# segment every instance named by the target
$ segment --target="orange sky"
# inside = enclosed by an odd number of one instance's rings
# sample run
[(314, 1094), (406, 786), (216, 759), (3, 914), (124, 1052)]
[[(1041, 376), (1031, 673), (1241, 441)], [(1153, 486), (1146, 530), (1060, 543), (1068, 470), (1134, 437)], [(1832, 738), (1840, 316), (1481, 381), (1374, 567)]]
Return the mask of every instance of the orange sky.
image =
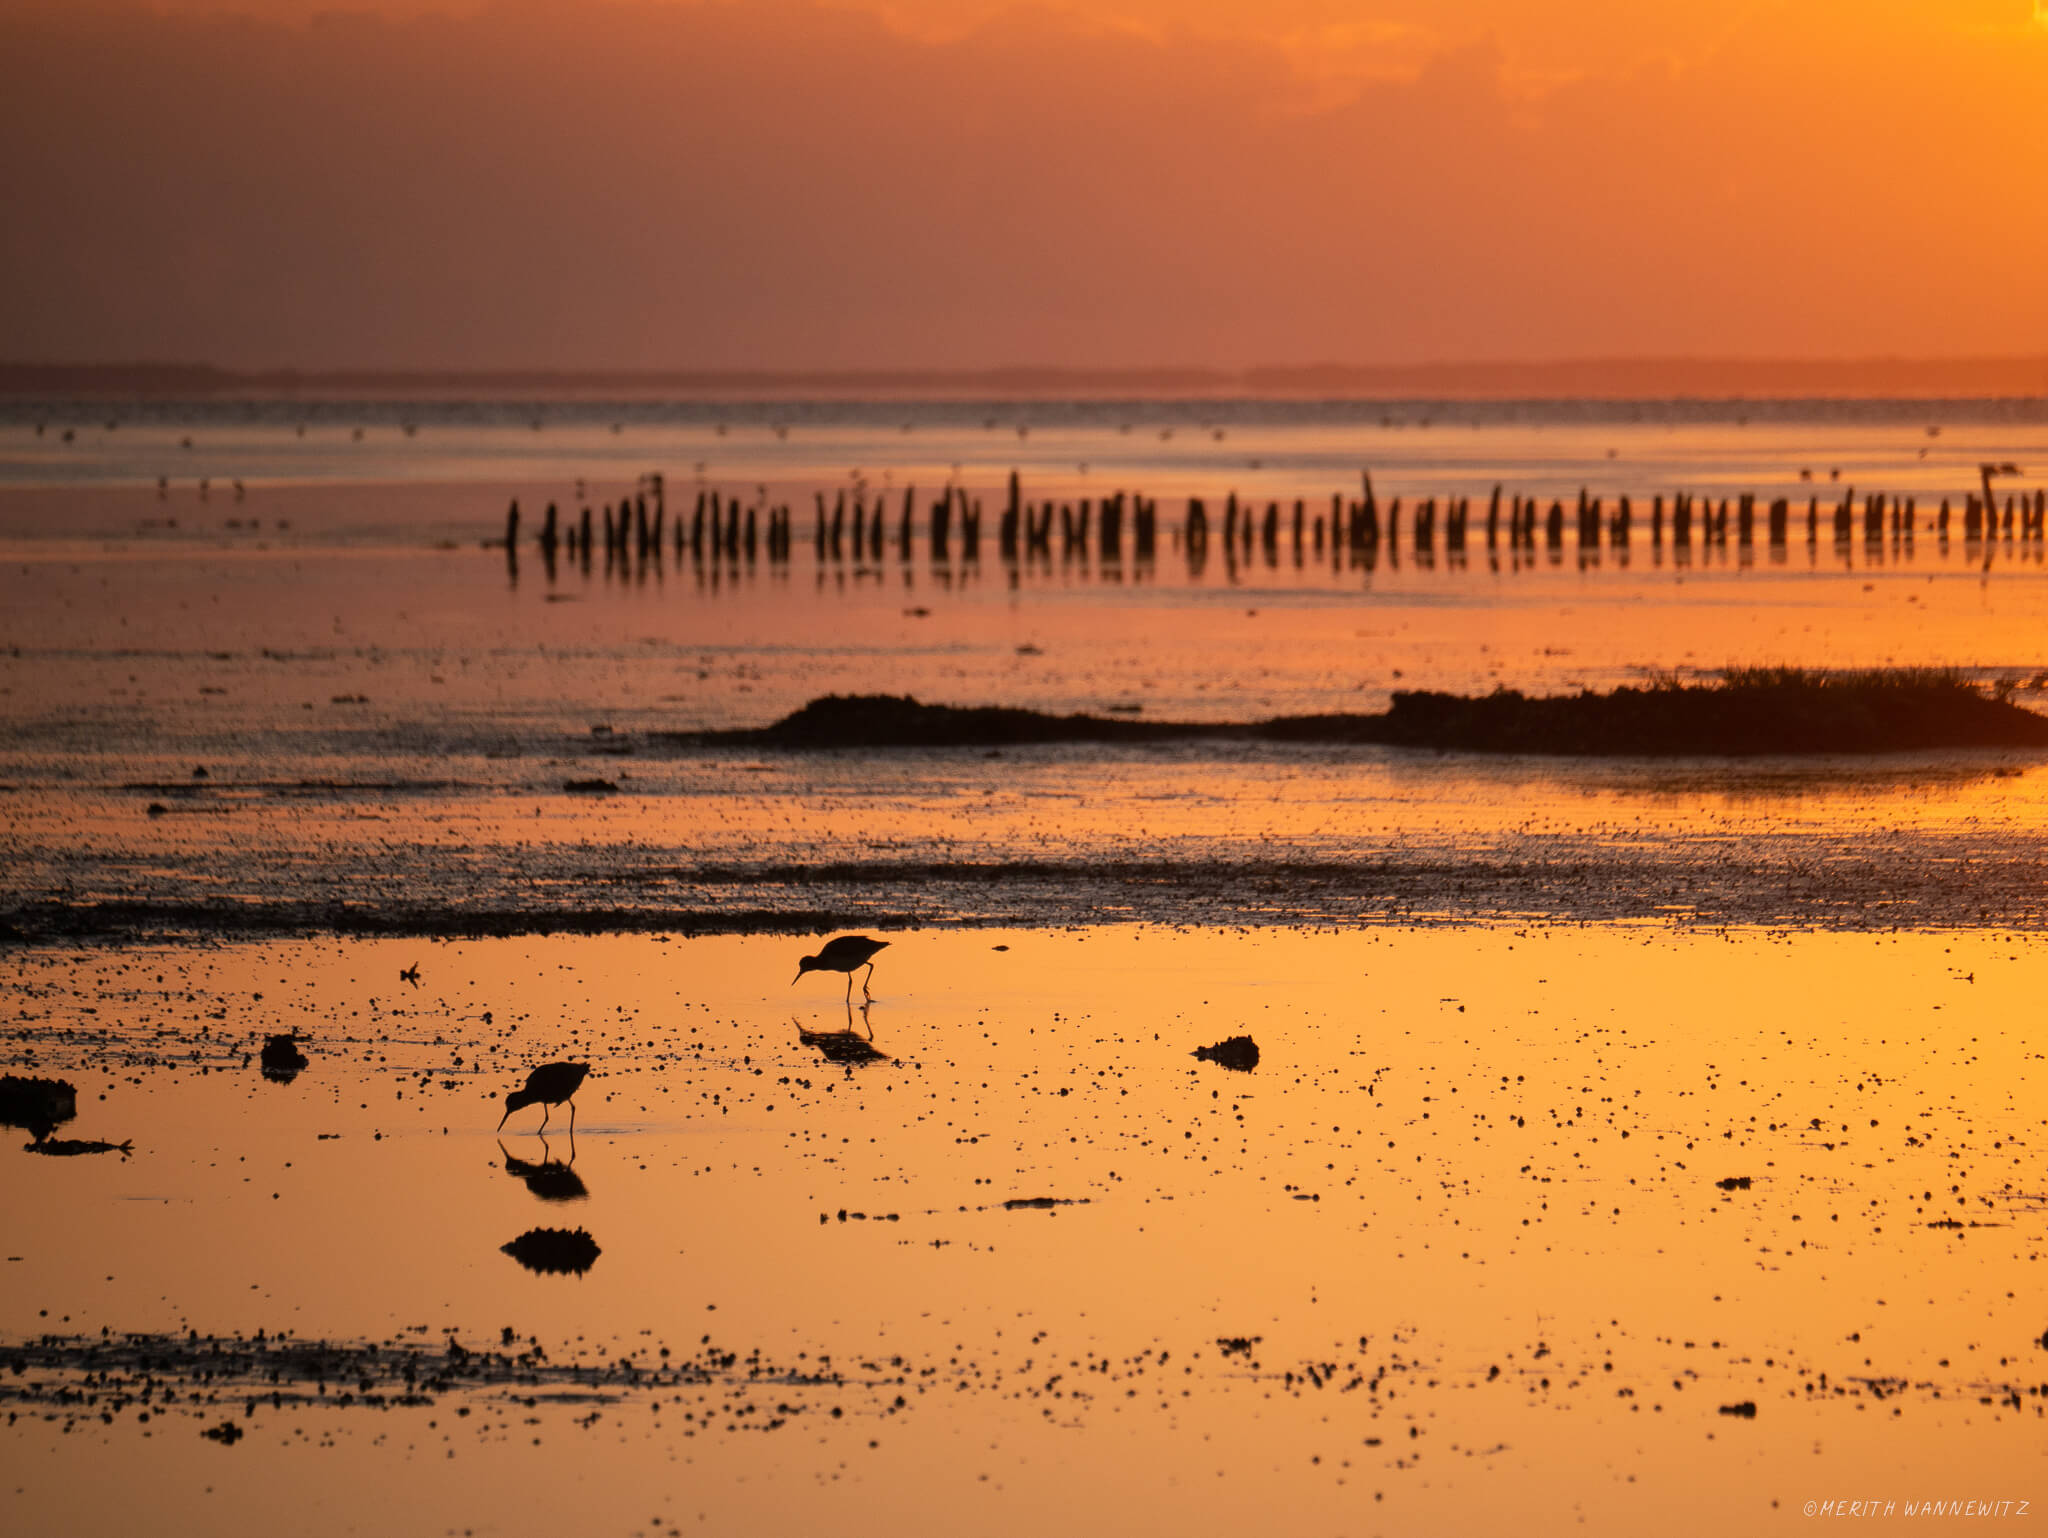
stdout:
[(1676, 354), (1763, 356), (2007, 354), (2048, 351), (2047, 32), (2032, 0), (1754, 0), (1708, 7), (1652, 7), (1631, 0), (1123, 0), (1059, 9), (974, 0), (635, 0), (383, 0), (309, 22), (320, 0), (16, 3), (0, 21), (0, 172), (10, 197), (0, 245), (0, 358), (70, 361), (181, 358), (250, 366), (810, 366), (1358, 362)]

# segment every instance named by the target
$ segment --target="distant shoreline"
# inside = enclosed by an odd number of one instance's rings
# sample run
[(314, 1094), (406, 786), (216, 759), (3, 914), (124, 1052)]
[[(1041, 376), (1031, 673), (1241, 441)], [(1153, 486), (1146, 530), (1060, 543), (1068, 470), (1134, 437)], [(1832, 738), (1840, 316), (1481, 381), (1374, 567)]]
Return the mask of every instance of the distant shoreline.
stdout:
[(1723, 359), (1630, 359), (1365, 365), (1329, 364), (1241, 368), (1040, 368), (832, 370), (675, 369), (671, 370), (235, 369), (200, 363), (87, 364), (0, 362), (0, 399), (223, 399), (362, 398), (791, 400), (1004, 399), (1541, 400), (2004, 399), (2048, 397), (2048, 355), (2004, 358), (1815, 360)]

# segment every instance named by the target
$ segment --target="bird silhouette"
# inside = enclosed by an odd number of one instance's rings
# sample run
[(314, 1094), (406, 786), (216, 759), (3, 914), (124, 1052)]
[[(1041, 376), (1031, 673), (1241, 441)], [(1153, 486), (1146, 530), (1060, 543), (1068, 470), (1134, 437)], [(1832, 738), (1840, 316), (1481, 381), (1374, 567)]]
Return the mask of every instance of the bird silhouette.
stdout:
[(847, 998), (850, 1003), (852, 974), (864, 965), (868, 967), (868, 975), (863, 981), (864, 996), (872, 998), (869, 986), (873, 971), (873, 957), (890, 943), (859, 935), (844, 935), (827, 942), (816, 955), (801, 957), (796, 982), (809, 970), (832, 970), (847, 974)]
[(575, 1111), (572, 1098), (589, 1072), (589, 1065), (584, 1063), (556, 1062), (537, 1067), (529, 1073), (524, 1087), (506, 1095), (506, 1110), (499, 1125), (499, 1130), (512, 1113), (532, 1103), (542, 1103), (544, 1107), (542, 1130), (547, 1124), (550, 1112), (547, 1108), (566, 1101), (570, 1103), (571, 1129), (573, 1134)]

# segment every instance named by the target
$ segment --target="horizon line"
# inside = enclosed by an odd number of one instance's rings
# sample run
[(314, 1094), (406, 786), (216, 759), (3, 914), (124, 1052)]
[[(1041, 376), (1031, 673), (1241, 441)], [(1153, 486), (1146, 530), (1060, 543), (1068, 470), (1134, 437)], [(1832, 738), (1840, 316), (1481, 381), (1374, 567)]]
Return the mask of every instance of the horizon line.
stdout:
[(0, 361), (0, 397), (293, 395), (338, 390), (405, 396), (451, 389), (499, 394), (527, 391), (584, 394), (608, 390), (698, 397), (732, 391), (782, 398), (810, 394), (897, 396), (921, 392), (961, 397), (995, 393), (1060, 396), (1131, 393), (1205, 397), (1247, 396), (1392, 398), (1417, 394), (1467, 399), (1885, 397), (2013, 398), (2048, 395), (2048, 353), (1938, 357), (1891, 355), (1821, 358), (1684, 355), (1592, 356), (1572, 359), (1222, 365), (1110, 365), (1008, 364), (979, 367), (459, 367), (411, 366), (246, 368), (199, 362), (145, 360), (84, 363)]

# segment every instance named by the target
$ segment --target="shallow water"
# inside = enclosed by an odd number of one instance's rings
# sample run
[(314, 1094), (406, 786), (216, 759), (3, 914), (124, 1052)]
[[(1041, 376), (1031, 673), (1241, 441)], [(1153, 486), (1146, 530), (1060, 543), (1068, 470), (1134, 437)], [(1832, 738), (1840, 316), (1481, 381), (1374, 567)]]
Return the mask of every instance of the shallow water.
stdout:
[(613, 486), (659, 470), (675, 487), (700, 481), (745, 491), (757, 484), (936, 488), (952, 480), (977, 493), (1014, 470), (1064, 496), (1132, 489), (1154, 496), (1289, 498), (1356, 489), (1361, 468), (1375, 471), (1384, 495), (1481, 495), (1496, 481), (1533, 496), (1571, 498), (1582, 485), (1608, 496), (1666, 493), (1790, 495), (1854, 486), (1932, 501), (1977, 489), (1979, 464), (2015, 462), (2037, 478), (2048, 452), (2048, 400), (1552, 400), (1548, 401), (1084, 400), (841, 401), (367, 400), (0, 401), (0, 485), (61, 487), (215, 483), (443, 485), (584, 480)]
[[(1160, 561), (1146, 581), (1107, 582), (1090, 566), (943, 566), (796, 560), (717, 576), (689, 562), (624, 579), (526, 560), (515, 581), (499, 551), (396, 541), (392, 519), (490, 528), (501, 490), (302, 486), (251, 497), (269, 510), (267, 530), (142, 531), (155, 495), (121, 490), (14, 493), (0, 592), (0, 839), (14, 921), (34, 932), (381, 923), (426, 930), (542, 926), (552, 914), (639, 928), (1125, 918), (1238, 922), (1302, 918), (1688, 915), (1746, 923), (2038, 923), (2043, 781), (2032, 757), (1981, 753), (1852, 761), (1578, 763), (1370, 749), (1191, 744), (1142, 749), (766, 754), (678, 746), (663, 734), (767, 723), (824, 692), (887, 691), (938, 701), (1204, 721), (1384, 708), (1395, 689), (1570, 691), (1734, 664), (1951, 665), (2039, 700), (2048, 572), (2017, 555), (1986, 571), (1939, 557), (1872, 570), (1799, 548), (1783, 564), (1387, 567), (1231, 588)], [(125, 531), (68, 543), (23, 533), (34, 505)]]
[[(7, 970), (10, 1064), (78, 1081), (82, 1114), (58, 1135), (133, 1140), (132, 1154), (11, 1159), (0, 1316), (69, 1340), (6, 1379), (17, 1509), (34, 1525), (97, 1529), (150, 1487), (172, 1532), (236, 1526), (293, 1486), (309, 1531), (350, 1529), (372, 1483), (423, 1529), (528, 1530), (541, 1514), (604, 1532), (655, 1527), (1033, 1530), (1050, 1515), (1090, 1533), (1166, 1518), (1207, 1530), (1284, 1509), (1291, 1532), (1418, 1531), (1501, 1522), (1632, 1532), (1686, 1500), (1690, 1522), (1792, 1522), (1809, 1497), (2032, 1499), (2041, 1484), (2042, 1328), (2029, 1285), (2043, 1245), (2038, 1059), (2026, 1027), (2047, 960), (2037, 940), (1981, 935), (1700, 934), (1594, 928), (932, 931), (898, 936), (877, 962), (874, 1005), (849, 1015), (832, 975), (784, 987), (798, 946), (779, 937), (237, 944), (203, 951), (17, 952)], [(499, 1097), (534, 1061), (587, 1058), (571, 1166), (582, 1196), (546, 1201), (525, 1178), (573, 1150), (530, 1109), (495, 1136)], [(183, 1336), (252, 1338), (258, 1332), (359, 1352), (312, 1382), (211, 1382)], [(443, 1383), (409, 1406), (363, 1347), (442, 1353), (449, 1341), (549, 1368)], [(602, 1251), (584, 1275), (529, 1273), (499, 1248), (531, 1227), (584, 1228)], [(246, 1055), (279, 1029), (298, 1030), (312, 1062), (291, 1084), (264, 1082)], [(154, 1332), (153, 1367), (100, 1382), (102, 1333)], [(1245, 1032), (1261, 1049), (1249, 1074), (1194, 1060), (1190, 1049)], [(879, 1056), (858, 1067), (825, 1056), (849, 1023)], [(227, 1419), (247, 1432), (230, 1448), (199, 1436)]]
[[(1931, 538), (1931, 504), (1973, 490), (1979, 460), (2048, 461), (2039, 403), (1480, 407), (1463, 427), (1438, 407), (1049, 406), (820, 408), (544, 408), (225, 404), (99, 420), (48, 405), (0, 415), (0, 1061), (79, 1086), (70, 1156), (0, 1147), (0, 1377), (10, 1509), (36, 1530), (125, 1531), (141, 1499), (166, 1532), (335, 1531), (403, 1520), (418, 1530), (1126, 1532), (1138, 1526), (1346, 1533), (1804, 1523), (1807, 1500), (2033, 1501), (2041, 1490), (2042, 1330), (2029, 1286), (2047, 1194), (2032, 1171), (2048, 778), (2029, 754), (1583, 761), (1239, 744), (782, 754), (682, 746), (669, 733), (763, 723), (833, 690), (1203, 721), (1382, 707), (1398, 688), (1570, 690), (1745, 664), (1953, 666), (2038, 704), (2048, 596), (2039, 542)], [(1329, 498), (1370, 464), (1381, 496), (1702, 492), (1836, 498), (1846, 484), (1923, 499), (1917, 539), (1739, 547), (1612, 546), (1350, 559), (1279, 546), (1194, 566), (1169, 503), (1152, 561), (955, 559), (819, 556), (801, 510), (791, 561), (548, 562), (488, 549), (507, 507), (614, 503), (643, 471), (774, 498), (956, 482), (991, 501), (1014, 464), (1035, 496)], [(531, 1109), (490, 1130), (526, 1067), (591, 1060), (570, 1142)], [(834, 974), (787, 981), (820, 931), (887, 937), (864, 1014)], [(503, 1248), (536, 1227), (587, 1231), (598, 1254), (579, 1275), (528, 1270)], [(264, 1081), (251, 1054), (294, 1029), (312, 1061), (291, 1083)], [(1245, 1032), (1262, 1052), (1249, 1075), (1189, 1055)]]

